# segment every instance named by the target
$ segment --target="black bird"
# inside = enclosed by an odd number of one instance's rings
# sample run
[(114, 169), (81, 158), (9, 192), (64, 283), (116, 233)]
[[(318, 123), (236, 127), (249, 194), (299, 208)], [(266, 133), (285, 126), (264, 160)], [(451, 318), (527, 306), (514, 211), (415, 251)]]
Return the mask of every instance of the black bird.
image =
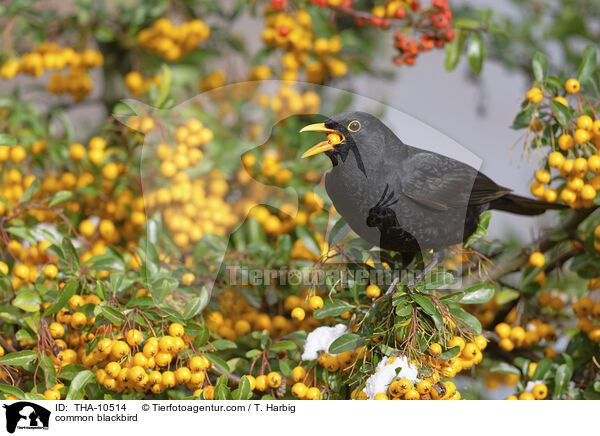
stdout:
[[(326, 174), (325, 183), (326, 189), (336, 209), (358, 235), (373, 245), (401, 253), (403, 269), (408, 266), (418, 251), (433, 249), (434, 258), (412, 285), (416, 284), (444, 257), (446, 247), (465, 241), (476, 229), (482, 212), (492, 209), (523, 215), (538, 215), (549, 209), (562, 209), (566, 206), (527, 198), (513, 194), (510, 189), (502, 187), (469, 165), (445, 156), (406, 145), (379, 119), (365, 112), (346, 112), (334, 116), (321, 123), (308, 125), (299, 132), (313, 131), (327, 133), (328, 139), (319, 143), (304, 153), (303, 158), (323, 152), (332, 160), (333, 168)], [(390, 289), (395, 287), (396, 279)]]

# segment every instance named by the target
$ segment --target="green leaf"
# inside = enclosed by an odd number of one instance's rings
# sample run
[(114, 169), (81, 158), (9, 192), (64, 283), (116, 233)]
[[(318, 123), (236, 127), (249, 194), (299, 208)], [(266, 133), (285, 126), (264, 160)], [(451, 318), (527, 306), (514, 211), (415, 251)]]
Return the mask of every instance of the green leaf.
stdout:
[(520, 377), (521, 373), (520, 370), (516, 367), (508, 363), (504, 362), (494, 362), (491, 366), (489, 370), (494, 373), (507, 374), (519, 375)]
[(211, 344), (216, 350), (236, 349), (237, 348), (237, 344), (235, 342), (228, 340), (223, 339), (212, 341)]
[(445, 47), (446, 58), (445, 59), (445, 67), (447, 71), (451, 71), (455, 69), (459, 62), (467, 32), (466, 30), (462, 29), (458, 29), (456, 32), (456, 38), (451, 42), (446, 44)]
[(271, 351), (277, 352), (286, 350), (289, 351), (295, 350), (297, 347), (296, 343), (292, 341), (287, 341), (283, 340), (285, 341), (281, 341), (274, 343), (271, 347)]
[(521, 374), (526, 375), (530, 374), (529, 373), (529, 369), (531, 362), (531, 360), (524, 357), (518, 356), (513, 359), (512, 364), (520, 369)]
[(281, 373), (286, 377), (287, 377), (291, 378), (292, 370), (292, 363), (294, 362), (287, 360), (279, 360), (279, 368)]
[(543, 53), (538, 51), (535, 54), (532, 61), (532, 68), (535, 80), (538, 81), (542, 81), (547, 78), (548, 73), (549, 61), (547, 56)]
[(583, 395), (584, 399), (589, 400), (600, 400), (600, 392), (594, 390), (593, 386), (589, 385), (583, 392)]
[(17, 397), (17, 398), (22, 400), (25, 399), (25, 393), (17, 387), (5, 384), (0, 384), (0, 392)]
[(232, 400), (249, 400), (252, 395), (251, 388), (251, 384), (249, 380), (246, 376), (242, 376), (239, 383), (238, 388), (233, 391), (232, 396)]
[(7, 354), (1, 357), (0, 358), (0, 364), (10, 366), (23, 366), (34, 360), (38, 356), (35, 352), (28, 350), (24, 350), (26, 351), (21, 351)]
[(322, 308), (315, 311), (313, 315), (317, 319), (322, 319), (331, 316), (335, 317), (340, 315), (345, 312), (352, 309), (354, 307), (344, 301), (340, 300), (326, 300)]
[(474, 233), (470, 236), (464, 246), (467, 247), (472, 243), (478, 239), (488, 236), (487, 228), (488, 229), (491, 217), (491, 211), (486, 211), (480, 215), (478, 225)]
[(185, 330), (188, 335), (196, 337), (194, 341), (194, 346), (199, 347), (205, 345), (209, 338), (210, 334), (209, 330), (205, 324), (200, 324), (193, 322), (195, 323), (189, 323), (185, 326)]
[(165, 64), (161, 64), (162, 74), (162, 78), (159, 93), (156, 100), (156, 105), (158, 108), (162, 108), (162, 106), (165, 102), (168, 96), (169, 91), (171, 86), (171, 73), (169, 67)]
[(97, 310), (99, 307), (99, 312), (110, 322), (113, 324), (121, 325), (125, 323), (126, 319), (125, 315), (118, 310), (114, 308), (101, 303), (100, 305), (96, 306)]
[(480, 304), (485, 303), (489, 301), (493, 298), (495, 292), (495, 288), (489, 284), (480, 284), (471, 287), (465, 290), (463, 295), (458, 301), (458, 303), (465, 304)]
[(58, 204), (67, 200), (72, 197), (72, 192), (70, 191), (58, 191), (53, 197), (49, 204), (49, 207), (52, 207)]
[(61, 368), (59, 379), (69, 380), (73, 380), (77, 375), (78, 374), (83, 371), (87, 369), (86, 368), (80, 365), (76, 364), (69, 364)]
[(446, 360), (456, 357), (460, 352), (460, 348), (459, 346), (455, 346), (448, 349), (441, 353), (437, 357), (441, 359)]
[(19, 203), (24, 203), (28, 201), (37, 193), (41, 186), (41, 182), (37, 177), (28, 187), (24, 192), (19, 200)]
[(480, 26), (479, 22), (473, 19), (465, 18), (462, 18), (458, 19), (453, 22), (453, 27), (456, 29), (460, 29), (477, 30), (481, 27)]
[(480, 335), (482, 329), (481, 324), (477, 318), (469, 313), (465, 311), (457, 304), (453, 303), (447, 305), (452, 315), (454, 315), (457, 319), (461, 321), (473, 331), (475, 335)]
[(313, 233), (309, 231), (306, 227), (302, 226), (296, 226), (296, 231), (297, 237), (301, 239), (307, 249), (317, 256), (321, 256), (321, 250), (316, 239), (315, 238)]
[(591, 45), (589, 45), (584, 48), (581, 64), (579, 65), (577, 77), (580, 82), (584, 82), (589, 79), (596, 68), (597, 55), (595, 47)]
[(364, 343), (364, 338), (354, 333), (347, 333), (339, 337), (331, 344), (329, 348), (328, 353), (333, 354), (338, 354), (347, 351), (353, 350), (358, 347)]
[(338, 244), (343, 238), (350, 230), (350, 226), (349, 226), (346, 221), (342, 216), (335, 224), (329, 234), (328, 239), (328, 246), (331, 248)]
[(68, 300), (74, 295), (78, 288), (78, 282), (75, 277), (72, 277), (63, 288), (59, 290), (59, 294), (57, 300), (44, 311), (44, 316), (52, 315), (56, 313), (67, 304)]
[(467, 48), (467, 55), (472, 69), (475, 74), (479, 74), (481, 71), (485, 57), (487, 56), (487, 47), (486, 43), (482, 37), (479, 33), (473, 33), (473, 34), (469, 41)]
[(0, 146), (13, 146), (17, 144), (17, 140), (14, 136), (4, 133), (0, 133)]
[(438, 289), (442, 287), (450, 285), (454, 283), (455, 279), (453, 274), (447, 271), (433, 271), (428, 275), (424, 281), (425, 289)]
[(567, 126), (570, 120), (570, 116), (569, 109), (561, 103), (553, 100), (551, 102), (551, 107), (553, 111), (554, 116), (559, 123), (563, 126)]
[(530, 378), (533, 380), (541, 380), (543, 379), (545, 374), (550, 370), (553, 364), (552, 360), (545, 358), (538, 362), (537, 366), (532, 377)]
[(205, 353), (205, 356), (213, 363), (215, 367), (219, 368), (222, 371), (228, 373), (230, 372), (230, 369), (226, 361), (225, 361), (213, 353)]
[(433, 320), (438, 331), (442, 331), (444, 326), (443, 317), (442, 315), (436, 306), (431, 300), (430, 298), (424, 295), (416, 293), (412, 295), (413, 300), (429, 315), (431, 316)]
[(40, 296), (36, 292), (30, 291), (24, 291), (18, 293), (12, 303), (14, 306), (19, 308), (27, 312), (35, 312), (39, 311), (41, 302)]
[(518, 298), (519, 298), (520, 294), (519, 292), (513, 289), (505, 288), (498, 292), (496, 296), (496, 301), (499, 305), (503, 305)]
[(217, 381), (215, 387), (215, 391), (214, 395), (216, 400), (226, 400), (231, 399), (231, 395), (227, 386), (227, 378), (225, 375), (221, 375)]
[(183, 314), (183, 319), (187, 320), (192, 318), (202, 311), (206, 306), (208, 304), (209, 298), (208, 292), (204, 286), (200, 292), (200, 296), (194, 297), (189, 301)]
[(572, 376), (573, 372), (567, 364), (561, 364), (557, 369), (555, 376), (554, 390), (554, 394), (556, 399), (562, 399), (562, 396), (566, 390), (569, 382)]
[(518, 113), (513, 121), (511, 128), (517, 130), (527, 128), (531, 122), (533, 116), (536, 108), (535, 104), (529, 104), (527, 107)]
[(76, 400), (83, 399), (84, 395), (84, 388), (90, 381), (94, 379), (95, 375), (94, 371), (88, 370), (84, 370), (76, 375), (71, 382), (69, 389), (66, 396), (66, 400)]

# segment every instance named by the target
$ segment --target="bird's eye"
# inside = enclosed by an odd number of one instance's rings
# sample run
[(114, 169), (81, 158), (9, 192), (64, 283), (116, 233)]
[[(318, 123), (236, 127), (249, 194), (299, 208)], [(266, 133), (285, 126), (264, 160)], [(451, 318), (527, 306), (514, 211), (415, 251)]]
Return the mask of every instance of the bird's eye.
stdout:
[(356, 120), (352, 121), (351, 121), (347, 127), (349, 131), (354, 132), (358, 132), (356, 131), (360, 130), (361, 126), (360, 122)]

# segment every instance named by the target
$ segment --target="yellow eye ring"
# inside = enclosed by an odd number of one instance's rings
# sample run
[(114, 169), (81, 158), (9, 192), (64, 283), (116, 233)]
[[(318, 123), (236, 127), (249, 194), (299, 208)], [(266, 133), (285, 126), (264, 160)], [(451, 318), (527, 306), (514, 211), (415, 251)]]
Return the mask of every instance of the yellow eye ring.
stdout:
[(353, 120), (348, 124), (347, 129), (352, 132), (357, 132), (359, 129), (360, 131), (361, 126), (360, 122), (357, 120)]

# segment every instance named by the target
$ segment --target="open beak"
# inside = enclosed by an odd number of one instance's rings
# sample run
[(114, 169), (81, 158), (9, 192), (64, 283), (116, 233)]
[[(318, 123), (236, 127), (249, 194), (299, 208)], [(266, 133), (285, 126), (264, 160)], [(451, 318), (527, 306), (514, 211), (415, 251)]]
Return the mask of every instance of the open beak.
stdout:
[[(314, 123), (316, 124), (311, 124), (304, 127), (300, 130), (300, 133), (308, 131), (339, 135), (339, 139), (340, 137), (343, 142), (344, 137), (339, 131), (332, 129), (326, 127), (324, 123)], [(302, 158), (312, 156), (318, 154), (322, 152), (333, 150), (336, 144), (332, 144), (328, 139), (324, 141), (320, 142), (305, 152), (301, 157)]]

